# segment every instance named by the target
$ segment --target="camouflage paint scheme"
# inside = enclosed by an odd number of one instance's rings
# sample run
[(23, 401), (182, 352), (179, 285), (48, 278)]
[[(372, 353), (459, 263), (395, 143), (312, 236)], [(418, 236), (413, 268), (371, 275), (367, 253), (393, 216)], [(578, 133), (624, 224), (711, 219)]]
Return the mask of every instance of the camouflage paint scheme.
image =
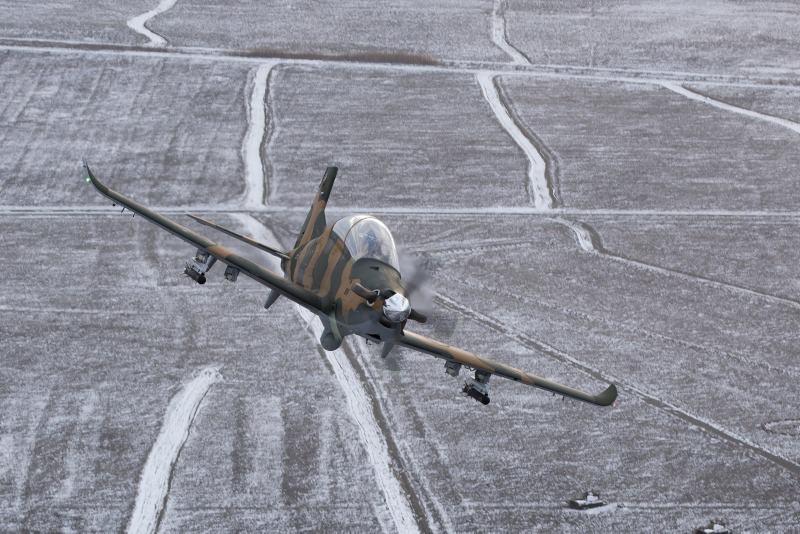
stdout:
[(325, 210), (337, 172), (336, 166), (327, 169), (294, 247), (290, 252), (283, 252), (198, 217), (190, 216), (195, 220), (281, 258), (283, 277), (265, 268), (115, 191), (101, 183), (84, 162), (87, 179), (107, 198), (177, 236), (198, 249), (195, 258), (187, 264), (186, 273), (199, 283), (205, 283), (205, 274), (217, 260), (227, 265), (225, 277), (233, 281), (240, 272), (271, 289), (265, 308), (282, 295), (314, 312), (323, 323), (325, 330), (320, 341), (326, 350), (335, 350), (347, 335), (354, 334), (383, 344), (382, 356), (386, 356), (394, 345), (405, 346), (445, 360), (447, 373), (457, 377), (462, 365), (475, 371), (474, 380), (468, 379), (463, 392), (484, 404), (488, 404), (488, 380), (493, 375), (540, 388), (561, 395), (601, 406), (611, 405), (617, 397), (616, 387), (611, 383), (601, 394), (593, 395), (557, 383), (406, 330), (407, 319), (425, 322), (425, 316), (410, 307), (401, 321), (390, 321), (384, 309), (387, 299), (397, 294), (406, 295), (401, 275), (395, 267), (371, 257), (353, 258), (344, 241), (326, 221)]

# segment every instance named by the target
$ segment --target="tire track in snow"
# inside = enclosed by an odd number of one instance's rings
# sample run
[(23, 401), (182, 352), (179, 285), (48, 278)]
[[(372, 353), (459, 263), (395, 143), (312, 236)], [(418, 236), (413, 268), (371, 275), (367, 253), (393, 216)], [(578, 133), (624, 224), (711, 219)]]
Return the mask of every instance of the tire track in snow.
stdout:
[(561, 218), (555, 218), (551, 220), (569, 228), (573, 233), (580, 248), (588, 253), (597, 254), (615, 261), (641, 269), (650, 271), (669, 276), (713, 286), (737, 294), (744, 294), (762, 300), (766, 300), (774, 304), (791, 307), (800, 310), (800, 302), (791, 299), (770, 294), (729, 282), (725, 282), (697, 274), (689, 273), (680, 270), (664, 267), (640, 260), (629, 258), (623, 255), (611, 252), (604, 248), (600, 235), (588, 224)]
[[(119, 308), (115, 309), (103, 308), (90, 309), (80, 308), (67, 308), (47, 306), (40, 307), (32, 306), (23, 306), (0, 304), (0, 313), (13, 313), (71, 315), (90, 315), (113, 316), (141, 315), (144, 312), (140, 309), (129, 309)], [(226, 318), (234, 318), (241, 319), (262, 317), (262, 314), (255, 312), (241, 312), (233, 314), (226, 314)], [(148, 317), (174, 317), (175, 313), (171, 311), (158, 312), (149, 310), (146, 312)], [(160, 291), (162, 288), (152, 288), (152, 291)], [(144, 287), (137, 290), (144, 291)]]
[(476, 74), (476, 79), (480, 85), (483, 96), (490, 106), (498, 121), (528, 158), (528, 180), (527, 187), (529, 198), (536, 209), (547, 210), (553, 208), (555, 204), (550, 184), (547, 179), (547, 167), (544, 158), (531, 141), (513, 120), (508, 110), (501, 100), (495, 85), (495, 74), (488, 71), (483, 71)]
[(507, 8), (507, 0), (495, 0), (492, 15), (492, 39), (495, 44), (511, 57), (514, 64), (530, 65), (531, 63), (528, 57), (522, 53), (519, 49), (510, 44), (507, 38), (506, 23), (505, 13)]
[[(417, 517), (426, 522), (429, 520), (420, 509), (416, 515), (410, 498), (401, 481), (389, 451), (389, 446), (377, 420), (372, 401), (344, 351), (341, 347), (334, 351), (322, 351), (331, 367), (335, 377), (345, 395), (349, 414), (358, 427), (359, 435), (392, 519), (398, 532), (420, 532), (420, 526), (417, 521)], [(264, 225), (250, 215), (236, 213), (235, 217), (253, 237), (264, 242), (278, 243), (275, 237)], [(295, 310), (315, 338), (315, 342), (321, 336), (323, 329), (321, 323), (313, 313), (300, 305), (292, 303)], [(271, 269), (278, 270), (278, 262), (271, 257), (267, 263)], [(424, 530), (429, 530), (429, 526), (422, 524)]]
[(691, 413), (647, 391), (637, 384), (626, 380), (622, 380), (589, 365), (544, 342), (518, 331), (516, 328), (464, 305), (438, 292), (435, 299), (444, 306), (491, 329), (520, 344), (544, 354), (554, 360), (577, 369), (591, 377), (601, 381), (614, 383), (623, 391), (627, 390), (647, 404), (663, 412), (695, 427), (710, 435), (747, 450), (788, 471), (796, 477), (800, 477), (800, 464), (779, 455), (729, 430), (714, 422)]
[(339, 66), (356, 68), (412, 72), (444, 72), (470, 74), (488, 70), (497, 74), (558, 79), (583, 79), (651, 85), (661, 85), (666, 82), (685, 83), (756, 88), (800, 88), (795, 77), (774, 78), (774, 76), (757, 77), (674, 71), (638, 70), (634, 69), (595, 67), (546, 63), (527, 66), (500, 62), (456, 61), (451, 60), (434, 63), (371, 60), (362, 56), (326, 56), (322, 54), (303, 54), (275, 51), (272, 56), (257, 56), (251, 50), (190, 47), (172, 47), (168, 50), (159, 50), (152, 47), (56, 40), (0, 38), (0, 50), (47, 54), (57, 54), (142, 57), (258, 64), (270, 59), (288, 64), (327, 68)]
[[(428, 532), (432, 531), (429, 518), (423, 506), (413, 494), (409, 481), (398, 470), (397, 463), (392, 457), (391, 448), (397, 453), (396, 445), (388, 443), (389, 433), (381, 424), (376, 416), (380, 407), (367, 391), (363, 379), (352, 364), (345, 351), (354, 352), (353, 342), (346, 340), (341, 348), (331, 352), (320, 349), (328, 361), (346, 397), (351, 417), (358, 426), (359, 434), (376, 476), (376, 480), (383, 495), (396, 529), (400, 533)], [(305, 323), (316, 344), (324, 331), (321, 323), (313, 313), (299, 305), (295, 305), (296, 311)]]
[[(589, 324), (600, 324), (612, 329), (659, 342), (665, 343), (685, 349), (696, 351), (724, 359), (733, 359), (747, 366), (759, 367), (771, 373), (777, 373), (800, 377), (800, 371), (772, 364), (764, 360), (755, 359), (747, 355), (736, 352), (730, 352), (698, 343), (689, 341), (624, 323), (613, 321), (603, 317), (584, 312), (568, 307), (557, 306), (538, 300), (537, 305), (546, 309)], [(519, 294), (504, 289), (492, 288), (480, 282), (474, 282), (479, 289), (494, 291), (497, 297), (524, 307), (525, 303)]]
[[(375, 359), (367, 346), (365, 338), (351, 338), (348, 343), (361, 368), (363, 375), (363, 381), (370, 384), (375, 392), (374, 404), (381, 413), (389, 413), (393, 410), (388, 406), (381, 400), (391, 398), (391, 394), (381, 382), (376, 378), (374, 366)], [(393, 447), (397, 455), (401, 457), (403, 462), (416, 474), (417, 481), (421, 486), (436, 515), (445, 532), (455, 532), (455, 529), (443, 505), (432, 489), (424, 472), (417, 466), (413, 453), (408, 445), (394, 442)], [(433, 521), (429, 519), (428, 524), (429, 529), (433, 531), (432, 525)], [(426, 507), (425, 511), (427, 516), (431, 517), (431, 512)], [(388, 417), (383, 417), (388, 428)], [(420, 506), (425, 506), (424, 502), (420, 502)], [(403, 409), (409, 409), (405, 405)], [(387, 433), (391, 431), (387, 429)]]
[(267, 104), (269, 79), (273, 68), (279, 63), (274, 61), (263, 64), (256, 69), (253, 78), (253, 85), (247, 108), (248, 112), (248, 124), (242, 149), (242, 156), (245, 168), (245, 189), (243, 201), (245, 209), (257, 209), (266, 203), (268, 189), (266, 184), (267, 178), (266, 165), (261, 153), (269, 139), (267, 130), (268, 124), (267, 115), (269, 111)]
[(455, 243), (442, 242), (439, 246), (427, 245), (415, 247), (410, 247), (403, 249), (406, 253), (414, 255), (432, 254), (441, 255), (451, 255), (477, 253), (489, 250), (497, 250), (512, 249), (521, 245), (533, 244), (539, 241), (535, 238), (516, 238), (512, 239), (482, 239), (470, 242), (470, 241)]
[(128, 27), (146, 37), (149, 41), (146, 46), (163, 47), (168, 44), (167, 40), (162, 36), (152, 31), (146, 27), (146, 23), (156, 16), (170, 9), (176, 4), (177, 0), (161, 0), (161, 2), (153, 9), (142, 14), (127, 20), (126, 23)]
[(800, 123), (732, 105), (705, 95), (701, 93), (688, 89), (679, 83), (667, 82), (662, 82), (660, 85), (687, 98), (705, 103), (715, 107), (772, 123), (788, 129), (796, 133), (800, 133)]
[(574, 233), (577, 243), (582, 250), (590, 253), (605, 254), (606, 252), (602, 245), (602, 241), (598, 233), (590, 226), (583, 223), (562, 218), (553, 218), (554, 221), (567, 227)]
[(552, 203), (553, 207), (562, 205), (560, 190), (559, 172), (560, 162), (557, 153), (549, 148), (540, 137), (527, 126), (515, 109), (511, 98), (500, 77), (496, 75), (495, 80), (495, 87), (500, 101), (508, 112), (509, 116), (517, 127), (534, 147), (544, 161), (545, 165), (545, 180), (552, 198)]
[(184, 386), (171, 400), (166, 411), (159, 434), (150, 451), (141, 475), (133, 511), (127, 529), (129, 533), (151, 533), (156, 532), (163, 517), (174, 468), (183, 447), (188, 437), (193, 423), (203, 400), (211, 386), (222, 379), (218, 367), (208, 367), (201, 370), (198, 375)]
[[(675, 217), (743, 218), (760, 219), (800, 219), (800, 211), (722, 210), (664, 210), (586, 209), (559, 208), (541, 209), (525, 206), (500, 206), (481, 208), (421, 207), (365, 206), (328, 206), (325, 213), (341, 214), (364, 213), (391, 215), (413, 215), (422, 217), (465, 216), (504, 216), (511, 215), (551, 217), (556, 214), (567, 217), (596, 216), (650, 217), (654, 216)], [(120, 211), (108, 205), (28, 205), (0, 205), (0, 216), (28, 216), (32, 217), (74, 215), (80, 216), (87, 215), (119, 215)], [(194, 205), (162, 206), (154, 205), (149, 208), (164, 214), (177, 215), (194, 212), (231, 214), (238, 213), (298, 213), (307, 214), (309, 207), (272, 205), (255, 207), (247, 209), (242, 206), (198, 204)], [(125, 212), (124, 216), (128, 217), (129, 213)]]

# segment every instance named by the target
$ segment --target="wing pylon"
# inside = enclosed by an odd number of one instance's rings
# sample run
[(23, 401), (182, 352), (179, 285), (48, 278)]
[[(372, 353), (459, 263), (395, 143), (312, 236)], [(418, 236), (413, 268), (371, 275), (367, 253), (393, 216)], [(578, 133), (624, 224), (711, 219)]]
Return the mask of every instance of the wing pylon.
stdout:
[(614, 403), (617, 397), (617, 390), (615, 385), (611, 384), (601, 393), (594, 395), (520, 370), (512, 367), (426, 337), (406, 330), (397, 340), (398, 344), (453, 362), (457, 366), (453, 369), (457, 375), (458, 366), (462, 365), (475, 370), (480, 376), (484, 376), (488, 382), (488, 375), (494, 375), (549, 391), (553, 393), (599, 406), (608, 406)]
[(114, 203), (137, 214), (195, 247), (204, 254), (207, 254), (269, 288), (318, 314), (328, 315), (331, 308), (331, 303), (317, 295), (223, 246), (118, 192), (111, 189), (97, 179), (85, 161), (83, 165), (87, 178), (101, 194), (110, 199)]

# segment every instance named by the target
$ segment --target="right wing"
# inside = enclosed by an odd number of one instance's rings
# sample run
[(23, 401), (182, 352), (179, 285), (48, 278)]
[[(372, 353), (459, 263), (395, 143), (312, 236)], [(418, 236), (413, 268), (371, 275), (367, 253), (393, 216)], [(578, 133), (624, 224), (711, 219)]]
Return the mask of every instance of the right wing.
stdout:
[(295, 284), (281, 276), (245, 258), (186, 227), (107, 187), (94, 176), (87, 164), (82, 162), (88, 178), (100, 193), (110, 199), (115, 203), (139, 215), (197, 248), (206, 252), (222, 262), (235, 268), (245, 275), (313, 311), (327, 314), (331, 305), (319, 296)]
[(464, 366), (549, 391), (557, 394), (600, 406), (607, 406), (612, 404), (617, 396), (617, 389), (612, 383), (600, 394), (594, 395), (557, 383), (492, 360), (478, 356), (474, 354), (409, 331), (405, 330), (395, 343), (450, 361), (453, 361)]

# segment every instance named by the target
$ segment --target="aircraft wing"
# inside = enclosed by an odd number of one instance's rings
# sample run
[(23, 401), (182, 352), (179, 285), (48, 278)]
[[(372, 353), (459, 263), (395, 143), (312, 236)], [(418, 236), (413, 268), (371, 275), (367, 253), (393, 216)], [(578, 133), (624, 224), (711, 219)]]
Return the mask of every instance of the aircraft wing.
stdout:
[(293, 283), (282, 276), (259, 265), (214, 242), (200, 234), (170, 219), (107, 187), (94, 176), (88, 165), (84, 162), (84, 168), (87, 174), (87, 180), (91, 182), (101, 194), (113, 201), (116, 205), (120, 205), (189, 243), (198, 249), (206, 252), (221, 262), (233, 267), (243, 274), (315, 312), (328, 313), (329, 304), (317, 295)]
[(479, 370), (511, 380), (546, 390), (557, 394), (600, 406), (607, 406), (612, 404), (618, 395), (615, 385), (611, 384), (601, 394), (593, 395), (537, 376), (489, 359), (478, 356), (474, 354), (406, 330), (397, 340), (396, 343), (446, 360), (452, 361), (475, 370)]

